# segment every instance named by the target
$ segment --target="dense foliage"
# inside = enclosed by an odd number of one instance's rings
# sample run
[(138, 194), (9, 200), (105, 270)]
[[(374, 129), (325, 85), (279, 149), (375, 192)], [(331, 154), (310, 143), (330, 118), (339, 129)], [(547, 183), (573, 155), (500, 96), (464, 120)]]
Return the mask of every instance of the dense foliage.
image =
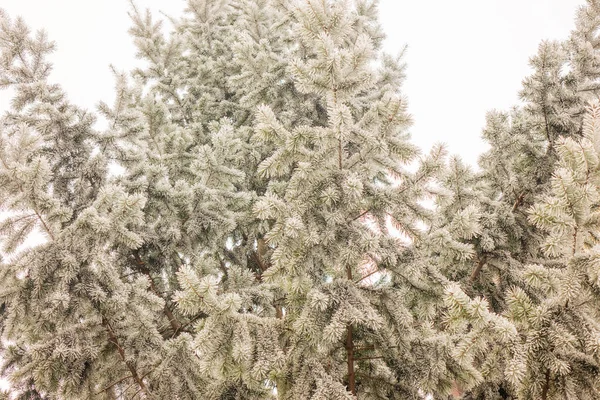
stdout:
[[(544, 42), (531, 62), (534, 73), (523, 81), (522, 105), (507, 112), (490, 112), (483, 135), (490, 145), (476, 173), (457, 157), (447, 158), (442, 145), (423, 155), (409, 140), (410, 118), (401, 86), (405, 77), (402, 57), (382, 53), (376, 0), (188, 0), (187, 10), (167, 35), (151, 15), (132, 8), (132, 35), (144, 67), (125, 73), (115, 71), (115, 101), (92, 112), (72, 104), (60, 86), (48, 81), (51, 66), (46, 58), (55, 47), (43, 33), (31, 34), (24, 22), (0, 12), (0, 88), (11, 90), (12, 103), (0, 120), (0, 209), (5, 212), (1, 221), (0, 312), (2, 375), (12, 384), (7, 398), (28, 399), (340, 399), (498, 399), (600, 399), (600, 213), (600, 106), (595, 102), (600, 91), (600, 2), (591, 0), (578, 12), (576, 28), (565, 42)], [(27, 246), (31, 234), (43, 235), (43, 241)], [(98, 129), (97, 118), (104, 120), (106, 129)]]

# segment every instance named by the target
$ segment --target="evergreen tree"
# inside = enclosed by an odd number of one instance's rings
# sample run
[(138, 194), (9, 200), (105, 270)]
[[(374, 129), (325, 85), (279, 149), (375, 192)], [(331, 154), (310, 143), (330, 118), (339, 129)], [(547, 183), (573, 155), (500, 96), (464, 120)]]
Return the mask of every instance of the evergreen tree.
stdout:
[(600, 332), (598, 264), (598, 213), (596, 209), (599, 199), (600, 106), (596, 104), (590, 107), (583, 126), (583, 138), (577, 141), (571, 138), (561, 139), (557, 144), (558, 162), (548, 191), (529, 211), (530, 221), (545, 232), (542, 250), (549, 260), (544, 263), (528, 265), (521, 274), (527, 291), (516, 288), (511, 290), (507, 300), (509, 305), (508, 316), (522, 332), (511, 366), (511, 381), (519, 388), (519, 398), (565, 399), (595, 399), (600, 395), (598, 376), (600, 370), (599, 345)]
[[(405, 131), (411, 123), (399, 88), (404, 78), (402, 62), (380, 52), (382, 36), (375, 1), (189, 0), (186, 16), (174, 22), (173, 33), (164, 36), (159, 22), (133, 8), (131, 33), (145, 66), (129, 74), (117, 72), (114, 105), (100, 104), (98, 110), (108, 127), (97, 131), (93, 114), (70, 103), (60, 86), (47, 82), (51, 65), (44, 59), (54, 46), (41, 34), (32, 37), (22, 21), (0, 16), (0, 83), (14, 90), (13, 103), (0, 121), (0, 178), (2, 209), (10, 213), (1, 225), (3, 252), (1, 295), (4, 374), (20, 398), (128, 398), (229, 399), (420, 398), (423, 392), (449, 392), (455, 372), (470, 366), (455, 363), (448, 354), (449, 339), (432, 325), (445, 278), (423, 257), (433, 241), (420, 227), (433, 216), (421, 202), (434, 192), (432, 183), (444, 164), (441, 146), (420, 160), (414, 174), (405, 167), (419, 156)], [(32, 231), (44, 234), (45, 242), (24, 250), (20, 247)], [(411, 240), (404, 244), (388, 232), (390, 222)]]
[[(267, 190), (254, 207), (258, 218), (272, 222), (266, 237), (269, 267), (263, 278), (280, 286), (284, 296), (284, 350), (287, 358), (277, 385), (281, 398), (350, 398), (353, 393), (362, 398), (416, 398), (421, 384), (422, 362), (429, 359), (428, 344), (420, 343), (419, 336), (428, 327), (417, 322), (415, 318), (425, 305), (412, 303), (425, 288), (411, 288), (411, 250), (405, 249), (387, 233), (386, 223), (389, 219), (415, 240), (420, 237), (417, 222), (430, 217), (418, 201), (427, 193), (430, 179), (441, 166), (443, 151), (439, 147), (423, 160), (418, 171), (411, 175), (401, 167), (417, 155), (403, 133), (409, 121), (405, 111), (405, 103), (394, 86), (378, 87), (379, 73), (374, 74), (369, 64), (374, 50), (372, 28), (363, 18), (364, 4), (349, 12), (347, 3), (309, 2), (293, 11), (302, 48), (317, 50), (315, 55), (301, 54), (289, 68), (300, 92), (323, 97), (327, 115), (325, 123), (285, 127), (269, 107), (262, 107), (257, 118), (256, 139), (277, 149), (258, 166), (258, 173), (271, 179)], [(374, 272), (379, 275), (372, 285), (367, 280)], [(414, 279), (426, 286), (427, 278)]]
[[(495, 315), (508, 314), (512, 295), (517, 288), (527, 292), (527, 283), (523, 278), (523, 271), (533, 264), (553, 264), (541, 250), (544, 231), (529, 219), (528, 210), (537, 198), (549, 190), (551, 179), (559, 153), (556, 146), (565, 138), (581, 138), (585, 106), (589, 100), (597, 98), (597, 33), (599, 5), (596, 1), (589, 1), (577, 13), (576, 28), (565, 42), (542, 42), (538, 54), (530, 60), (534, 73), (524, 80), (521, 95), (524, 105), (507, 112), (490, 112), (483, 135), (492, 148), (480, 158), (481, 171), (468, 180), (463, 177), (459, 180), (469, 187), (458, 185), (456, 173), (451, 172), (444, 186), (449, 196), (437, 201), (441, 205), (437, 226), (442, 227), (463, 223), (459, 211), (471, 209), (474, 216), (468, 224), (478, 224), (478, 232), (466, 239), (451, 235), (463, 244), (472, 246), (474, 255), (461, 262), (439, 261), (445, 266), (448, 277), (462, 281), (461, 289), (451, 285), (449, 302), (456, 311), (470, 304), (467, 296), (483, 299)], [(507, 378), (508, 364), (509, 335), (483, 337), (464, 324), (457, 332), (470, 332), (475, 342), (458, 339), (458, 352), (466, 351), (482, 374), (481, 383), (464, 388), (468, 399), (500, 399), (515, 398), (519, 395)], [(450, 313), (460, 321), (466, 316), (455, 313)], [(465, 192), (472, 200), (465, 200)]]
[[(503, 378), (509, 382), (515, 399), (596, 399), (600, 394), (598, 376), (600, 361), (599, 357), (600, 317), (597, 306), (600, 301), (598, 255), (598, 210), (600, 175), (600, 105), (596, 104), (590, 107), (582, 129), (583, 139), (561, 138), (556, 143), (557, 167), (551, 179), (549, 188), (527, 212), (530, 221), (543, 232), (541, 250), (546, 258), (535, 264), (525, 265), (518, 274), (519, 284), (508, 289), (506, 296), (507, 307), (502, 316), (489, 312), (487, 301), (480, 298), (471, 301), (459, 287), (453, 286), (449, 291), (448, 302), (451, 319), (459, 325), (466, 320), (474, 327), (457, 348), (460, 355), (472, 362), (475, 354), (493, 343), (503, 343), (505, 347), (498, 352), (505, 360)], [(492, 338), (482, 339), (481, 332), (503, 333)], [(504, 325), (505, 331), (497, 330)]]

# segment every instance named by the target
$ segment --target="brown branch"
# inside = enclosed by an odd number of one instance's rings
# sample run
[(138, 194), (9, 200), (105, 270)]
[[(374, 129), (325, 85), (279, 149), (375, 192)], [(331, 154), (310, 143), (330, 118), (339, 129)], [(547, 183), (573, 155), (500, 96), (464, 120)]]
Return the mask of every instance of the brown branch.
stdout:
[(258, 282), (262, 282), (262, 273), (264, 273), (267, 269), (268, 268), (258, 253), (252, 250), (251, 255), (251, 256), (255, 263), (259, 266), (260, 272), (255, 274), (256, 279)]
[(262, 282), (262, 275), (269, 267), (268, 263), (264, 261), (264, 257), (267, 251), (267, 246), (264, 238), (257, 238), (257, 251), (252, 251), (250, 255), (253, 260), (260, 270), (260, 272), (255, 274), (257, 282)]
[(172, 338), (176, 337), (178, 335), (182, 332), (189, 326), (199, 319), (201, 318), (205, 318), (208, 316), (203, 311), (192, 318), (186, 323), (182, 325), (179, 329), (174, 331), (171, 337)]
[(545, 126), (546, 134), (549, 144), (548, 152), (549, 154), (552, 150), (553, 152), (554, 142), (550, 133), (550, 129), (549, 124), (547, 111), (545, 105), (543, 108)]
[(364, 276), (358, 280), (353, 283), (357, 284), (371, 276), (375, 274), (375, 273), (382, 272), (378, 269), (375, 270)]
[(283, 319), (283, 309), (279, 302), (281, 302), (286, 299), (286, 296), (279, 298), (274, 300), (273, 302), (276, 313), (276, 318), (281, 319)]
[(485, 265), (487, 261), (487, 257), (486, 256), (482, 256), (479, 260), (470, 277), (469, 280), (471, 283), (475, 282), (478, 278), (484, 265)]
[(106, 391), (114, 386), (119, 384), (120, 383), (129, 379), (133, 378), (133, 376), (129, 375), (125, 377), (120, 379), (117, 381), (112, 383), (103, 389), (95, 393), (95, 394), (99, 394)]
[(399, 346), (393, 346), (377, 347), (374, 345), (366, 345), (368, 346), (356, 347), (354, 349), (355, 352), (360, 351), (370, 350), (383, 349), (390, 349), (399, 348)]
[(283, 314), (283, 310), (281, 306), (277, 305), (275, 307), (276, 314), (276, 318), (279, 319), (283, 319), (284, 315)]
[(55, 239), (52, 233), (47, 225), (34, 206), (34, 212), (43, 226), (45, 230), (53, 241), (55, 240)]
[[(353, 328), (351, 324), (347, 324), (346, 340), (347, 362), (348, 384), (348, 388), (351, 393), (356, 397), (356, 379), (354, 365), (354, 353), (353, 332)], [(352, 271), (351, 267), (347, 265), (346, 270), (348, 280), (353, 281)]]
[[(258, 265), (261, 272), (256, 276), (258, 282), (262, 282), (262, 276), (265, 271), (270, 267), (269, 263), (264, 260), (268, 247), (264, 238), (258, 238), (257, 241), (257, 250), (252, 252), (252, 256), (254, 260)], [(282, 307), (278, 304), (275, 303), (279, 302), (276, 299), (274, 306), (276, 313), (276, 318), (283, 319), (284, 316)]]
[(164, 312), (171, 326), (174, 331), (174, 335), (178, 333), (182, 330), (182, 325), (175, 317), (170, 309), (166, 303), (164, 307)]
[(101, 390), (95, 393), (97, 395), (108, 390), (118, 384), (128, 379), (133, 378), (133, 376), (129, 375), (114, 382), (107, 386)]
[(526, 193), (524, 192), (522, 192), (517, 198), (513, 205), (512, 209), (510, 210), (513, 212), (515, 212), (517, 208), (521, 205), (524, 199)]
[(357, 216), (353, 218), (346, 222), (348, 223), (348, 224), (359, 219), (364, 216), (372, 210), (368, 209), (367, 210), (363, 212)]
[(577, 248), (578, 229), (578, 227), (579, 226), (575, 225), (573, 235), (572, 255), (573, 256), (575, 256)]
[(268, 247), (264, 238), (258, 238), (257, 241), (257, 251), (258, 259), (260, 267), (263, 272), (267, 270), (269, 266), (268, 262), (265, 262), (264, 259), (268, 250)]
[(542, 391), (541, 396), (541, 400), (547, 400), (548, 393), (550, 385), (550, 371), (548, 368), (546, 371), (545, 378), (545, 382)]
[(130, 400), (134, 400), (135, 398), (135, 396), (136, 398), (138, 394), (141, 393), (141, 389), (138, 389), (131, 398)]
[(225, 255), (232, 261), (236, 264), (240, 265), (241, 263), (237, 256), (234, 252), (230, 250), (225, 248), (223, 251), (224, 255)]
[(341, 133), (340, 136), (338, 139), (338, 164), (340, 171), (343, 167), (342, 160), (343, 148), (343, 144), (341, 136)]
[(124, 362), (128, 369), (131, 374), (131, 376), (136, 382), (140, 388), (148, 398), (153, 398), (151, 393), (142, 379), (137, 372), (136, 368), (132, 363), (127, 360), (124, 348), (120, 344), (112, 327), (106, 318), (103, 315), (102, 320), (102, 324), (105, 328), (109, 336), (110, 342), (116, 346), (122, 361)]
[(133, 253), (135, 258), (136, 264), (140, 270), (142, 272), (148, 277), (151, 291), (157, 296), (164, 300), (165, 304), (163, 309), (164, 313), (168, 320), (174, 332), (180, 332), (182, 328), (182, 324), (178, 321), (170, 309), (167, 300), (162, 297), (161, 293), (156, 286), (154, 280), (151, 275), (150, 271), (147, 267), (145, 262), (141, 258), (138, 251), (136, 249)]
[(30, 214), (24, 215), (20, 217), (13, 220), (12, 223), (16, 223), (22, 221), (24, 219), (31, 218), (35, 216), (36, 216), (35, 212), (34, 214)]
[(353, 328), (351, 324), (347, 325), (346, 340), (347, 362), (348, 384), (348, 388), (350, 392), (354, 395), (356, 395), (356, 379), (354, 367), (354, 357), (353, 334)]
[(228, 270), (226, 265), (224, 261), (219, 257), (219, 268), (223, 274), (223, 280), (221, 281), (224, 281), (228, 279)]
[(141, 272), (139, 271), (133, 271), (131, 272), (120, 276), (120, 279), (123, 279), (133, 275), (138, 274)]

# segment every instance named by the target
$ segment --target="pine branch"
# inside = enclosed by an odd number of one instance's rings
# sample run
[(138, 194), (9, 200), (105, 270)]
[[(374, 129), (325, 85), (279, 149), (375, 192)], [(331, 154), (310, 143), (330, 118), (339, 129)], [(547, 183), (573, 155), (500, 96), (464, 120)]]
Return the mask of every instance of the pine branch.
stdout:
[(103, 392), (107, 391), (113, 387), (124, 381), (128, 379), (135, 378), (131, 375), (126, 376), (112, 383), (101, 390), (95, 393), (97, 395), (101, 394)]
[(138, 251), (134, 249), (133, 254), (135, 258), (135, 264), (140, 270), (143, 273), (148, 277), (151, 291), (157, 296), (164, 300), (165, 304), (163, 308), (163, 311), (169, 322), (174, 332), (180, 332), (182, 328), (182, 325), (176, 318), (173, 314), (168, 305), (168, 301), (164, 299), (162, 295), (156, 286), (153, 278), (151, 275), (150, 271), (147, 267), (145, 262), (141, 258)]
[(199, 319), (208, 317), (207, 313), (201, 312), (196, 315), (196, 316), (192, 317), (189, 321), (182, 325), (179, 329), (174, 331), (171, 337), (171, 339), (177, 337), (181, 332), (185, 332), (185, 329)]
[[(268, 249), (268, 247), (264, 238), (258, 238), (257, 241), (257, 250), (252, 252), (251, 255), (254, 260), (257, 264), (259, 266), (260, 272), (257, 276), (257, 281), (262, 283), (262, 276), (265, 271), (267, 271), (270, 266), (269, 263), (264, 260)], [(283, 319), (283, 311), (282, 307), (278, 303), (278, 301), (274, 301), (273, 305), (275, 309), (276, 314), (276, 318)]]
[(44, 229), (50, 237), (53, 242), (55, 239), (54, 235), (53, 235), (48, 226), (40, 214), (39, 214), (34, 205), (33, 211), (41, 223), (43, 225)]
[(348, 390), (354, 395), (356, 395), (356, 379), (354, 365), (354, 361), (353, 328), (351, 324), (347, 325), (346, 338), (347, 364), (348, 386)]
[(204, 301), (204, 296), (203, 296), (198, 292), (194, 286), (187, 278), (185, 274), (184, 273), (181, 277), (184, 281), (185, 279), (186, 284), (198, 298), (202, 301)]
[(354, 284), (357, 284), (373, 275), (381, 271), (379, 269), (375, 269), (375, 270), (371, 272), (359, 279), (354, 282)]
[(131, 398), (131, 399), (128, 400), (134, 400), (137, 395), (141, 393), (141, 389), (138, 389)]
[(524, 199), (526, 193), (524, 190), (517, 198), (512, 207), (511, 212), (513, 212), (513, 214), (522, 203)]
[(473, 270), (471, 275), (469, 279), (470, 282), (473, 283), (477, 280), (481, 272), (484, 265), (486, 264), (487, 260), (487, 256), (483, 255), (479, 260), (477, 264)]
[(550, 385), (550, 371), (551, 370), (547, 369), (545, 375), (545, 382), (542, 391), (541, 396), (541, 400), (547, 400), (547, 397)]
[(575, 225), (573, 233), (573, 237), (572, 252), (572, 256), (574, 257), (576, 253), (577, 248), (578, 232), (578, 227), (579, 226)]
[(268, 268), (260, 256), (256, 251), (252, 251), (251, 254), (252, 258), (259, 267), (260, 271), (259, 273), (256, 273), (256, 278), (258, 282), (262, 282), (262, 273), (264, 273), (267, 269)]
[[(348, 388), (351, 393), (356, 396), (356, 380), (354, 364), (354, 353), (353, 332), (353, 328), (352, 324), (348, 324), (346, 330), (346, 340), (347, 362)], [(350, 266), (346, 266), (346, 271), (348, 280), (352, 281), (353, 277), (352, 274), (352, 270)]]
[(124, 348), (120, 344), (116, 335), (111, 325), (106, 318), (102, 315), (102, 324), (105, 328), (109, 336), (110, 342), (116, 346), (122, 361), (124, 362), (131, 374), (131, 377), (135, 380), (139, 387), (141, 391), (145, 393), (148, 398), (154, 398), (154, 397), (147, 387), (138, 373), (135, 367), (132, 363), (127, 360)]
[(366, 210), (355, 217), (346, 222), (348, 224), (357, 220), (364, 216), (372, 210), (370, 209), (368, 209)]

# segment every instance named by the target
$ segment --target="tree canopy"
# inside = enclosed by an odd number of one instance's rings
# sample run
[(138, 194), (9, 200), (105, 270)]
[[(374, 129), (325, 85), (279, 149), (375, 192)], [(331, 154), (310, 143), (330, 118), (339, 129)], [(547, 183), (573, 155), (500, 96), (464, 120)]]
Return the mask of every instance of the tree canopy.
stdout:
[[(384, 53), (376, 0), (188, 0), (186, 11), (165, 34), (161, 21), (131, 5), (131, 31), (142, 67), (127, 72), (115, 71), (115, 101), (87, 111), (71, 103), (61, 86), (49, 81), (53, 44), (43, 32), (31, 33), (24, 21), (0, 11), (0, 89), (11, 90), (11, 106), (0, 118), (0, 233), (0, 316), (2, 375), (12, 385), (6, 399), (279, 399), (283, 400), (368, 399), (595, 399), (600, 398), (600, 186), (600, 39), (600, 1), (590, 0), (579, 10), (571, 37), (562, 42), (543, 42), (530, 62), (534, 72), (522, 82), (521, 104), (506, 112), (490, 111), (483, 136), (490, 146), (475, 170), (437, 144), (426, 154), (410, 142), (411, 115), (401, 87), (406, 75), (403, 56)], [(31, 247), (26, 243), (33, 233), (44, 237)]]

